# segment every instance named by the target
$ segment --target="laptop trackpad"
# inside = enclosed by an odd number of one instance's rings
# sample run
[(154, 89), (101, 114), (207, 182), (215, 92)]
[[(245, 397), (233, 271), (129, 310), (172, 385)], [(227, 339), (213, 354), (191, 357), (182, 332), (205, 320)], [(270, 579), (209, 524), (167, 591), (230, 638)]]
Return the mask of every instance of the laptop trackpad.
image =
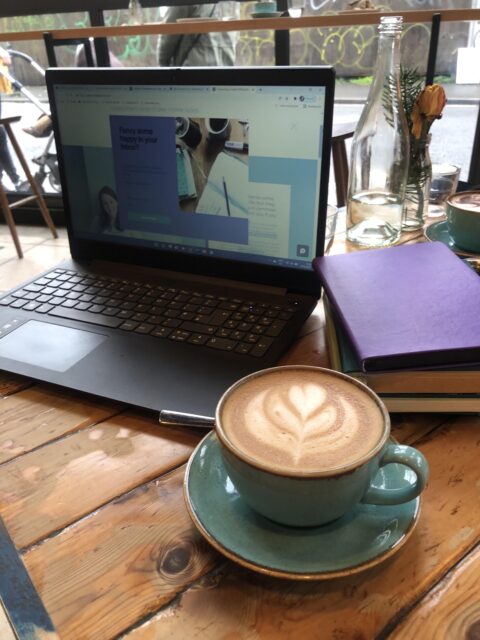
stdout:
[(106, 340), (108, 336), (43, 322), (33, 321), (27, 322), (0, 339), (0, 356), (28, 364), (60, 372), (64, 372)]

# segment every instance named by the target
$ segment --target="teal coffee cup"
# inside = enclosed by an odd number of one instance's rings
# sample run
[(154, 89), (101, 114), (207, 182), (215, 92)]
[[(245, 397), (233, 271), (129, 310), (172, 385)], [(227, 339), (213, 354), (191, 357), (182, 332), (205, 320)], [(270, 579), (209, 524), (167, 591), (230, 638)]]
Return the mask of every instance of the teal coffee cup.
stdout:
[(450, 197), (447, 201), (447, 222), (449, 234), (457, 247), (472, 253), (480, 253), (480, 191), (466, 191), (457, 193)]
[[(376, 394), (363, 384), (348, 376), (328, 369), (300, 365), (277, 367), (257, 372), (242, 379), (229, 388), (220, 399), (216, 412), (215, 427), (226, 472), (243, 500), (258, 513), (276, 522), (296, 527), (317, 526), (340, 518), (360, 502), (381, 505), (401, 504), (417, 497), (425, 487), (428, 479), (428, 462), (416, 448), (393, 443), (390, 439), (390, 422), (387, 410)], [(385, 488), (380, 480), (386, 466), (391, 463), (405, 465), (402, 486)]]

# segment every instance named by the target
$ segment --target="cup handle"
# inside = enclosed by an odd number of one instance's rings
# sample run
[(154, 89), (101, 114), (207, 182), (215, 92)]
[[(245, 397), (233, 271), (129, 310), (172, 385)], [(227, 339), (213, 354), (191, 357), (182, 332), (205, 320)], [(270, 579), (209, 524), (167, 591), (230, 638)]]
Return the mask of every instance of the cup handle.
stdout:
[(426, 459), (421, 452), (410, 446), (394, 444), (388, 444), (380, 461), (380, 468), (390, 463), (398, 463), (406, 466), (414, 471), (417, 478), (406, 487), (390, 488), (370, 487), (360, 502), (365, 503), (383, 505), (391, 505), (400, 504), (415, 499), (423, 490), (427, 484), (429, 473), (429, 467)]

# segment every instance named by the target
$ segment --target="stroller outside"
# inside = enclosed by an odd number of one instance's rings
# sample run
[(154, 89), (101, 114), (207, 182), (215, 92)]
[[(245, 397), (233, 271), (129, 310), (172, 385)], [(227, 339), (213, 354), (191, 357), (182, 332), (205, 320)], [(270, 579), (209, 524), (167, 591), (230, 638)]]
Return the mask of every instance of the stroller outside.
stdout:
[[(33, 125), (23, 128), (23, 131), (36, 138), (46, 138), (46, 143), (42, 152), (30, 160), (38, 166), (36, 172), (32, 172), (38, 186), (45, 191), (44, 184), (46, 179), (53, 191), (59, 193), (61, 189), (61, 185), (56, 151), (54, 145), (54, 136), (50, 112), (43, 103), (4, 67), (0, 66), (0, 72), (11, 84), (13, 88), (21, 93), (34, 105), (38, 108), (41, 114)], [(97, 62), (92, 37), (85, 42), (77, 46), (75, 53), (75, 66), (79, 67), (90, 66), (96, 66)], [(32, 66), (41, 76), (45, 78), (45, 71), (31, 56), (7, 46), (8, 52), (12, 60), (20, 59)], [(110, 65), (116, 67), (123, 66), (119, 59), (108, 49)]]
[[(43, 103), (5, 68), (0, 66), (0, 74), (10, 82), (14, 90), (19, 92), (27, 98), (27, 100), (37, 107), (41, 114), (35, 124), (29, 127), (22, 129), (27, 133), (38, 138), (46, 138), (46, 143), (42, 152), (31, 159), (38, 167), (36, 171), (32, 173), (39, 187), (44, 191), (44, 185), (46, 179), (55, 193), (61, 192), (61, 187), (58, 166), (57, 156), (54, 150), (54, 136), (51, 121), (50, 113)], [(33, 58), (26, 54), (8, 47), (7, 50), (12, 60), (20, 59), (29, 64), (43, 77), (45, 76), (45, 71)]]

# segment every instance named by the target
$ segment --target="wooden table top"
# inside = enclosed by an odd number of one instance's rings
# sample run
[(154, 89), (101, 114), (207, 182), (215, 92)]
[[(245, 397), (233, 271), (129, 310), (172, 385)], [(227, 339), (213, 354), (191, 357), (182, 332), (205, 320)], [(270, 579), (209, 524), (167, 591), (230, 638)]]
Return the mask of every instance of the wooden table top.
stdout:
[[(159, 426), (155, 415), (8, 374), (0, 374), (0, 514), (61, 639), (81, 640), (116, 638), (127, 640), (186, 639), (271, 640), (304, 638), (348, 640), (377, 638), (437, 640), (479, 637), (480, 513), (480, 416), (435, 414), (393, 415), (393, 435), (402, 443), (415, 444), (427, 457), (431, 470), (430, 482), (423, 496), (419, 523), (410, 538), (391, 558), (373, 568), (352, 576), (323, 581), (298, 582), (265, 576), (242, 567), (218, 554), (201, 536), (190, 521), (184, 502), (182, 490), (186, 462), (203, 434), (181, 427)], [(328, 366), (323, 316), (320, 305), (281, 362)], [(5, 612), (0, 605), (0, 639), (14, 638)], [(54, 638), (56, 634), (39, 631), (37, 638)]]

